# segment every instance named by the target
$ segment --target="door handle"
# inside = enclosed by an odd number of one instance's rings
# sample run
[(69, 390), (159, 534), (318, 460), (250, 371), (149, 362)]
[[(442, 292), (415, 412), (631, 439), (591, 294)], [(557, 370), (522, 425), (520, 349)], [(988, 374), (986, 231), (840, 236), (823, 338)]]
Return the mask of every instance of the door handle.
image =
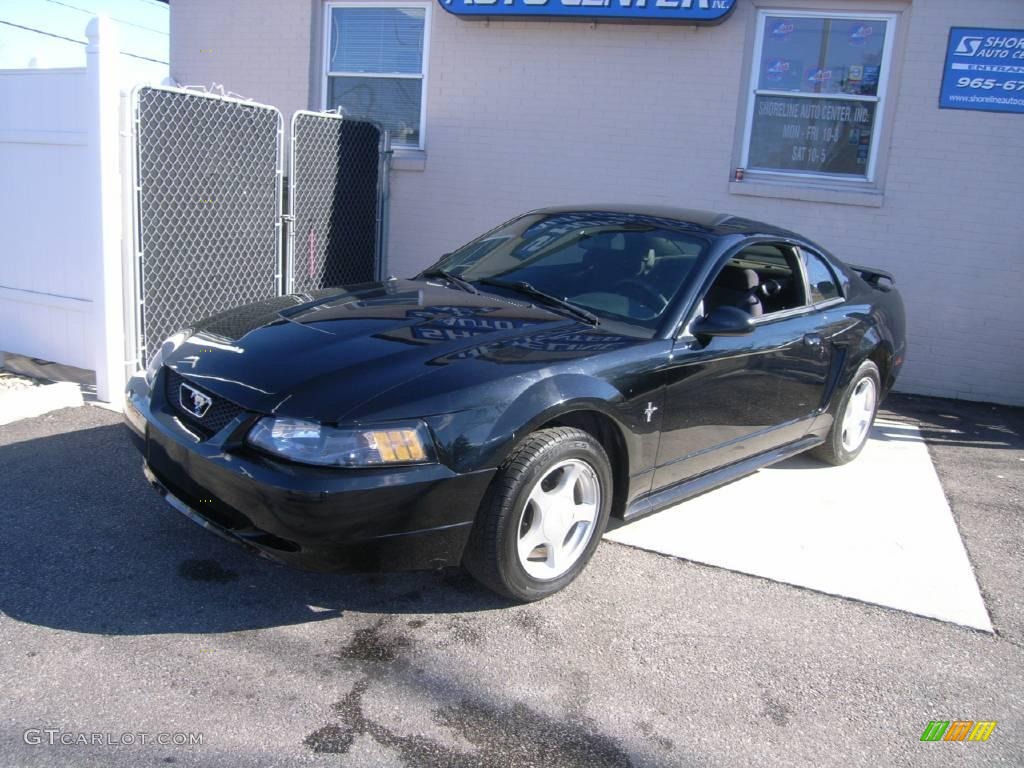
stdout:
[(819, 334), (811, 333), (803, 336), (803, 341), (805, 345), (814, 348), (821, 347), (823, 340)]

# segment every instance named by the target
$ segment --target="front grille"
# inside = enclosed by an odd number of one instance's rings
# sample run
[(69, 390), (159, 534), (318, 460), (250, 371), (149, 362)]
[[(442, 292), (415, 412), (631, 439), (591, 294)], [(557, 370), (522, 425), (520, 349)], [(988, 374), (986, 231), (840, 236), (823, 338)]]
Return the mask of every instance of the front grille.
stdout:
[[(166, 399), (170, 406), (189, 423), (196, 427), (208, 437), (214, 435), (226, 426), (244, 410), (240, 407), (210, 392), (204, 388), (186, 379), (168, 367), (165, 371), (165, 393)], [(181, 404), (181, 384), (186, 384), (213, 400), (202, 417), (198, 417)]]

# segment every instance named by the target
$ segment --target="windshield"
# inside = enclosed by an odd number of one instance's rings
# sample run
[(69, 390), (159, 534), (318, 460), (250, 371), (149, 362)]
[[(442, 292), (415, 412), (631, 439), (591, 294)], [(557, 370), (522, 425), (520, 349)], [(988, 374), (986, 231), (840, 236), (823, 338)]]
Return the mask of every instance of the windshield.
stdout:
[(494, 280), (504, 284), (526, 283), (532, 288), (572, 303), (601, 317), (654, 331), (708, 245), (697, 228), (682, 222), (637, 214), (602, 212), (577, 212), (551, 214), (530, 214), (517, 219), (473, 241), (439, 261), (433, 269), (442, 269), (475, 285), (481, 290), (509, 290), (487, 284)]

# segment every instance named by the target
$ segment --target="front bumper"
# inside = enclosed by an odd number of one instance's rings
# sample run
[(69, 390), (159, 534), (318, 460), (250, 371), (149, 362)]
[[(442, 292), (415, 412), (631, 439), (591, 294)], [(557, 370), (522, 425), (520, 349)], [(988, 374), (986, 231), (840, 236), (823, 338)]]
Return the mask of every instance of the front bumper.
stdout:
[(125, 422), (144, 459), (146, 477), (174, 508), (210, 531), (275, 560), (310, 570), (400, 570), (434, 568), (459, 563), (478, 508), (495, 469), (459, 474), (440, 464), (359, 470), (310, 467), (272, 459), (244, 446), (242, 439), (258, 415), (243, 412), (208, 439), (194, 431), (166, 401), (159, 379), (150, 394), (144, 382), (133, 378), (127, 394)]

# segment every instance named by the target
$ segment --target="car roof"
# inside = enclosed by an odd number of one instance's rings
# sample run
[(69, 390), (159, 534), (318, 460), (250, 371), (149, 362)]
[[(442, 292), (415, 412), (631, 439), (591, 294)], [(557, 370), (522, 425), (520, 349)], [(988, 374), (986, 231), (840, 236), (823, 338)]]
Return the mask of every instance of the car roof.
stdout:
[(557, 206), (538, 209), (530, 213), (549, 215), (600, 213), (610, 213), (655, 218), (677, 222), (689, 229), (698, 229), (715, 236), (736, 235), (765, 235), (796, 239), (806, 241), (804, 237), (794, 232), (759, 221), (731, 214), (704, 210), (654, 205), (592, 204), (589, 205)]

